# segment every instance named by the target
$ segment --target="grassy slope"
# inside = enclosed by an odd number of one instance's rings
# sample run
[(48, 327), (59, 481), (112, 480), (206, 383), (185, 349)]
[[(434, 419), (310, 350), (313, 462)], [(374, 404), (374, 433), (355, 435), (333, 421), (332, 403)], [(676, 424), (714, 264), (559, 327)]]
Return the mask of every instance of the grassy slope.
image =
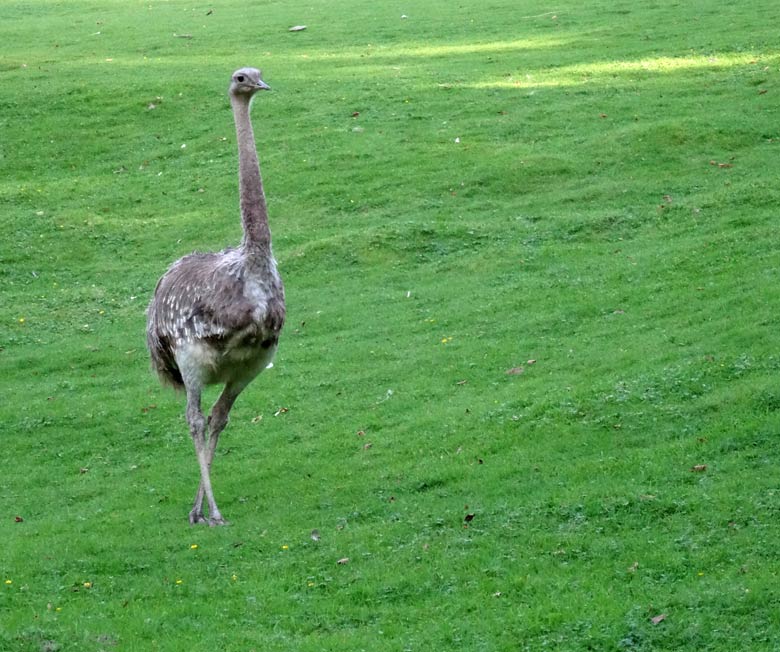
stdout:
[[(778, 410), (776, 325), (778, 260), (772, 220), (777, 214), (778, 7), (761, 0), (749, 11), (730, 3), (605, 3), (426, 2), (423, 7), (355, 2), (215, 6), (180, 3), (26, 3), (4, 7), (0, 159), (0, 196), (5, 232), (2, 248), (2, 417), (0, 555), (0, 648), (14, 650), (64, 649), (467, 650), (774, 650), (778, 644)], [(179, 400), (159, 389), (149, 374), (143, 344), (143, 308), (165, 265), (184, 253), (237, 241), (234, 136), (224, 89), (231, 69), (246, 64), (263, 66), (275, 91), (258, 98), (253, 113), (271, 207), (276, 250), (288, 287), (289, 321), (275, 367), (240, 398), (215, 465), (215, 483), (230, 529), (190, 529), (184, 524), (197, 473)]]

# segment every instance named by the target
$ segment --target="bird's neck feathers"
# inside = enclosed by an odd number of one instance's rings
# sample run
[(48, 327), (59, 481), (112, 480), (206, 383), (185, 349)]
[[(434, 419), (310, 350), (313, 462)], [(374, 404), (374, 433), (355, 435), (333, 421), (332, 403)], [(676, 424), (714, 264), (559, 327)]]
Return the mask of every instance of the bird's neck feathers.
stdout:
[(236, 128), (239, 164), (239, 181), (240, 209), (244, 234), (242, 248), (249, 252), (270, 255), (271, 237), (268, 221), (267, 206), (263, 188), (253, 131), (250, 119), (250, 102), (248, 98), (232, 95), (231, 100)]

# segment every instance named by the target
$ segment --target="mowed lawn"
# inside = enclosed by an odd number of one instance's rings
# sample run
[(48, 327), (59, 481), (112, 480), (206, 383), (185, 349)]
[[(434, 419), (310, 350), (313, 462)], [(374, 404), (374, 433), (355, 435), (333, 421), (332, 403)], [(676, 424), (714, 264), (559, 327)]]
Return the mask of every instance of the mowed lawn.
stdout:
[[(610, 1), (311, 2), (49, 1), (3, 3), (0, 25), (0, 397), (0, 650), (12, 652), (127, 650), (325, 651), (780, 651), (780, 387), (778, 218), (780, 214), (780, 7), (775, 0)], [(211, 473), (228, 528), (189, 527), (187, 517), (199, 477), (180, 396), (159, 386), (150, 371), (144, 338), (145, 310), (159, 276), (177, 258), (194, 250), (216, 250), (240, 242), (236, 146), (227, 90), (232, 71), (242, 66), (260, 67), (273, 91), (256, 97), (252, 113), (279, 266), (287, 288), (288, 318), (275, 363), (238, 398)]]

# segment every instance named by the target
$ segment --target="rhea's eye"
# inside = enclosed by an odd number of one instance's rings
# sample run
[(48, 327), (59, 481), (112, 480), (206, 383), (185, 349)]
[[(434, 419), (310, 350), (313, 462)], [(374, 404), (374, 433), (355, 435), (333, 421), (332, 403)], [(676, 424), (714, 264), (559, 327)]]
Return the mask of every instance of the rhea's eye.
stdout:
[(245, 77), (242, 75), (238, 75), (236, 78), (236, 79), (239, 83), (243, 83), (245, 81)]

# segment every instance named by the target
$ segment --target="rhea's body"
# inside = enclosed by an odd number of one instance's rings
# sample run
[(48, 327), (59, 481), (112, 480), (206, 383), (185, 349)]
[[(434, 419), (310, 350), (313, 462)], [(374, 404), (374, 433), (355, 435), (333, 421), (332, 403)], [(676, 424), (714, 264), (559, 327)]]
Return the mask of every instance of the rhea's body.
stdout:
[(195, 253), (184, 257), (173, 264), (159, 282), (148, 315), (147, 341), (154, 367), (163, 382), (178, 388), (193, 383), (208, 385), (243, 381), (248, 383), (272, 361), (285, 316), (284, 289), (273, 258), (255, 261), (240, 247), (216, 253)]

